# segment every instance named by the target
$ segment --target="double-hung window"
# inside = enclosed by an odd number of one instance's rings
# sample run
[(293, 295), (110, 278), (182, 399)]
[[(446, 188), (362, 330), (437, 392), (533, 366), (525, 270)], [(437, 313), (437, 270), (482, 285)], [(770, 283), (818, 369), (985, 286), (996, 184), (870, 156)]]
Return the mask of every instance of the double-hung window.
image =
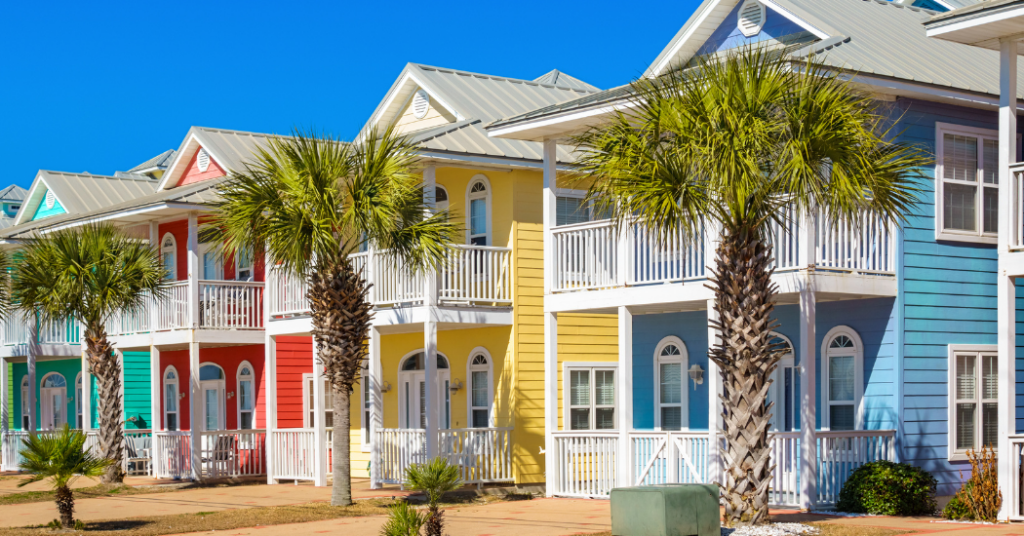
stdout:
[(164, 379), (164, 402), (165, 430), (170, 431), (176, 431), (179, 429), (178, 410), (179, 397), (178, 384), (178, 376), (174, 367), (169, 367), (165, 370)]
[[(309, 428), (314, 427), (315, 422), (314, 417), (315, 399), (314, 395), (313, 374), (304, 374), (304, 427)], [(333, 428), (333, 391), (330, 385), (325, 380), (321, 379), (324, 384), (324, 420), (326, 428)]]
[(998, 355), (994, 344), (983, 346), (950, 346), (950, 439), (950, 458), (964, 458), (968, 450), (977, 450), (983, 447), (996, 448), (998, 440)]
[(572, 430), (614, 430), (616, 426), (615, 403), (616, 403), (615, 366), (574, 366), (568, 365), (564, 372), (564, 376), (567, 380), (567, 405), (568, 428)]
[(237, 379), (239, 393), (238, 394), (238, 421), (240, 430), (249, 430), (254, 429), (255, 419), (254, 380), (253, 367), (247, 362), (243, 362), (239, 368)]
[(995, 243), (998, 231), (998, 156), (999, 144), (997, 131), (993, 131), (949, 125), (938, 125), (936, 175), (937, 239), (989, 243)]

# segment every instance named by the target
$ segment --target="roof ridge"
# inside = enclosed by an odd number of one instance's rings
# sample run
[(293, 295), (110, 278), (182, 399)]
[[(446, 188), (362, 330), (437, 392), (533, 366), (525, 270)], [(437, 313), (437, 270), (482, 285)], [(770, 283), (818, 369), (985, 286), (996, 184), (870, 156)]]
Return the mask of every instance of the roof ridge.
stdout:
[(531, 80), (474, 72), (451, 68), (428, 65), (412, 62), (408, 64), (423, 69), (432, 69), (440, 72), (444, 71), (448, 71), (452, 73), (488, 78), (496, 80), (515, 82), (540, 87), (546, 87), (574, 91), (581, 91), (589, 93), (595, 93), (596, 91), (574, 88), (558, 85), (541, 83)]
[(265, 133), (232, 129), (209, 127), (194, 125), (191, 128), (208, 132), (238, 134), (244, 134), (263, 137), (286, 137), (282, 135), (274, 133)]
[(85, 172), (71, 172), (52, 170), (40, 169), (39, 172), (55, 175), (64, 175), (78, 177), (85, 177), (103, 179), (128, 180), (143, 182), (157, 182), (153, 179), (148, 178), (144, 179), (140, 178), (118, 177), (113, 175), (101, 175)]

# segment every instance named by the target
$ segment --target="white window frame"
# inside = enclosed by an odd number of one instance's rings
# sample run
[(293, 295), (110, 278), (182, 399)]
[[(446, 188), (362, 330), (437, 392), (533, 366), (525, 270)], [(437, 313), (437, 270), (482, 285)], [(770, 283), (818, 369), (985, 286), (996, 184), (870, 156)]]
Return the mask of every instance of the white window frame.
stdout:
[(207, 253), (216, 253), (217, 251), (215, 244), (209, 243), (205, 243), (200, 245), (199, 258), (200, 272), (201, 270), (200, 279), (205, 280), (223, 280), (224, 274), (223, 257), (221, 256), (217, 258), (214, 269), (215, 273), (213, 275), (206, 273), (204, 258)]
[[(822, 408), (821, 425), (822, 430), (831, 430), (830, 417), (830, 408), (833, 404), (830, 399), (829, 372), (829, 361), (832, 354), (847, 353), (838, 351), (830, 352), (829, 347), (832, 341), (841, 334), (850, 338), (854, 344), (854, 397), (853, 404), (855, 420), (854, 430), (864, 430), (863, 404), (864, 384), (864, 374), (863, 341), (857, 332), (849, 326), (841, 325), (830, 329), (823, 339), (821, 350), (821, 369), (820, 382), (822, 390), (821, 404)], [(846, 405), (843, 403), (835, 405)]]
[[(773, 338), (779, 338), (787, 344), (789, 351), (781, 356), (773, 373), (773, 384), (770, 389), (773, 393), (773, 403), (774, 401), (772, 424), (771, 430), (776, 432), (785, 431), (785, 400), (786, 396), (785, 387), (785, 368), (795, 371), (790, 380), (794, 383), (793, 388), (794, 392), (799, 385), (798, 372), (800, 368), (795, 365), (795, 350), (791, 339), (788, 336), (773, 330), (770, 334)], [(800, 424), (800, 409), (799, 398), (792, 401), (793, 418), (792, 431), (798, 431)]]
[[(487, 176), (480, 174), (476, 174), (468, 183), (466, 189), (465, 209), (466, 227), (466, 245), (472, 244), (472, 238), (484, 236), (486, 241), (486, 246), (493, 246), (492, 235), (493, 228), (492, 223), (492, 202), (493, 192), (491, 184)], [(485, 199), (486, 211), (486, 233), (482, 234), (471, 234), (472, 229), (471, 220), (472, 215), (471, 210), (471, 202), (475, 199)], [(482, 183), (487, 190), (482, 193), (471, 193), (472, 187), (478, 183)]]
[(359, 383), (359, 401), (361, 440), (361, 448), (362, 452), (372, 452), (372, 437), (370, 429), (370, 421), (373, 417), (373, 407), (372, 400), (368, 399), (368, 394), (372, 395), (372, 390), (370, 385), (369, 368), (369, 359), (364, 359), (361, 366), (361, 380)]
[[(166, 268), (166, 265), (164, 259), (169, 252), (173, 257), (173, 261), (168, 276), (171, 281), (177, 280), (177, 248), (176, 239), (172, 233), (168, 232), (161, 237), (160, 246), (160, 253), (161, 265)], [(164, 245), (169, 237), (171, 242), (170, 245)]]
[[(310, 401), (313, 377), (313, 373), (304, 373), (302, 377), (303, 379), (303, 427), (308, 429), (313, 428), (314, 424), (311, 419), (311, 414), (315, 408), (310, 407)], [(333, 393), (330, 389), (325, 377), (320, 379), (324, 382), (324, 401), (325, 429), (333, 429)], [(332, 418), (331, 426), (326, 426), (326, 414), (330, 411)]]
[[(571, 371), (588, 370), (590, 374), (590, 418), (589, 431), (596, 432), (609, 432), (618, 431), (621, 427), (621, 413), (614, 403), (611, 407), (615, 408), (615, 426), (611, 429), (595, 429), (596, 410), (600, 407), (596, 405), (596, 398), (595, 394), (596, 384), (594, 371), (612, 371), (614, 375), (614, 399), (617, 404), (623, 394), (619, 392), (618, 362), (564, 362), (562, 372), (562, 394), (563, 416), (562, 430), (571, 431)], [(600, 406), (601, 409), (609, 406)]]
[[(236, 396), (234, 397), (236, 401), (236, 429), (241, 430), (243, 412), (247, 412), (252, 414), (252, 429), (256, 429), (257, 406), (255, 398), (256, 393), (255, 370), (249, 361), (243, 360), (238, 367), (236, 373)], [(241, 405), (242, 397), (241, 382), (248, 381), (251, 385), (253, 403), (251, 410), (243, 410)], [(251, 373), (248, 375), (243, 375), (242, 370), (247, 367)]]
[[(161, 391), (162, 402), (161, 404), (164, 415), (162, 426), (162, 430), (171, 431), (167, 426), (169, 413), (175, 415), (176, 424), (175, 431), (180, 431), (182, 428), (180, 406), (181, 397), (180, 386), (180, 375), (173, 365), (169, 365), (165, 369), (162, 376), (163, 382), (163, 387)], [(175, 409), (170, 411), (166, 402), (166, 393), (168, 385), (174, 385), (175, 401)], [(174, 378), (168, 379), (168, 372), (174, 373)]]
[[(680, 430), (684, 431), (689, 429), (688, 411), (689, 385), (688, 369), (689, 365), (687, 347), (678, 336), (666, 336), (657, 344), (654, 355), (654, 386), (655, 430), (662, 431), (661, 416), (662, 407), (680, 407), (681, 417)], [(680, 404), (662, 404), (661, 397), (660, 364), (679, 363), (681, 368), (681, 383)], [(664, 357), (661, 355), (664, 349), (670, 345), (676, 346), (680, 351), (680, 355)]]
[[(958, 181), (944, 179), (944, 138), (945, 134), (977, 137), (979, 145), (978, 160), (981, 167), (984, 162), (983, 144), (982, 140), (987, 139), (999, 142), (999, 135), (997, 130), (969, 127), (946, 123), (936, 123), (935, 198), (935, 234), (936, 240), (991, 244), (996, 244), (998, 240), (998, 233), (984, 233), (983, 228), (983, 209), (985, 184), (979, 172), (976, 182)], [(944, 209), (944, 191), (946, 181), (951, 183), (976, 186), (978, 190), (976, 205), (977, 231), (948, 230), (944, 229), (943, 215)], [(998, 180), (995, 186), (987, 187), (999, 189)]]
[[(449, 209), (450, 203), (450, 196), (448, 190), (444, 186), (435, 183), (435, 210), (438, 212), (444, 211)], [(437, 191), (443, 191), (445, 196), (445, 201), (437, 201)]]
[[(62, 373), (53, 371), (43, 375), (39, 382), (38, 398), (42, 398), (42, 393), (43, 389), (60, 389), (60, 387), (45, 388), (44, 385), (49, 377), (59, 377), (64, 383), (63, 389), (64, 393), (62, 403), (62, 407), (54, 407), (50, 409), (54, 413), (55, 421), (54, 430), (58, 429), (67, 423), (67, 399), (68, 383)], [(42, 422), (42, 415), (38, 417), (42, 429), (46, 429)], [(39, 408), (41, 414), (44, 407), (44, 406), (40, 401)], [(58, 417), (63, 417), (63, 422), (59, 422)]]
[(22, 416), (21, 423), (22, 431), (28, 431), (31, 424), (30, 420), (31, 418), (29, 390), (29, 378), (26, 374), (23, 378), (21, 386), (21, 400)]
[[(251, 248), (241, 248), (234, 254), (235, 274), (235, 281), (255, 281), (255, 273), (254, 269), (255, 261), (255, 255), (252, 253)], [(246, 265), (242, 265), (240, 260), (243, 256), (243, 252), (249, 249), (249, 263)], [(241, 271), (246, 270), (250, 273), (245, 279), (241, 278)]]
[(75, 384), (75, 419), (76, 426), (75, 428), (80, 430), (84, 429), (83, 408), (83, 402), (82, 398), (84, 393), (83, 384), (83, 376), (81, 371), (76, 375)]
[[(975, 389), (976, 396), (973, 400), (978, 411), (976, 423), (976, 449), (979, 445), (982, 437), (982, 428), (983, 419), (981, 418), (982, 404), (993, 402), (997, 404), (1002, 403), (997, 394), (997, 399), (982, 399), (981, 355), (998, 355), (998, 345), (956, 345), (950, 344), (948, 348), (948, 381), (947, 385), (948, 409), (948, 442), (948, 461), (968, 461), (966, 450), (957, 450), (956, 445), (956, 407), (958, 400), (968, 400), (966, 399), (958, 399), (956, 395), (956, 359), (958, 355), (972, 354), (976, 355), (976, 368), (978, 383)], [(998, 445), (992, 445), (993, 450), (997, 450)]]
[[(467, 419), (466, 428), (474, 428), (473, 423), (473, 414), (474, 410), (487, 410), (488, 414), (488, 418), (487, 427), (495, 427), (493, 367), (493, 360), (487, 349), (481, 346), (475, 348), (470, 352), (467, 361), (467, 386), (466, 390), (467, 400)], [(473, 406), (473, 372), (487, 372), (487, 402), (486, 406)], [(477, 356), (481, 356), (487, 361), (487, 365), (474, 365), (473, 362)]]

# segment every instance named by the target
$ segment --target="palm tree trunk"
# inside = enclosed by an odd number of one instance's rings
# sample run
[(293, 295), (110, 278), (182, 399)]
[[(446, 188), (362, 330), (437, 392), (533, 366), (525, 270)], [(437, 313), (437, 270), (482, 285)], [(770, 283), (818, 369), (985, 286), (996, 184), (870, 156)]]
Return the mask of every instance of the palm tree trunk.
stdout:
[(351, 491), (350, 430), (350, 402), (353, 385), (358, 381), (362, 363), (367, 354), (367, 338), (373, 315), (372, 306), (367, 299), (369, 287), (361, 273), (354, 272), (347, 258), (335, 263), (325, 263), (312, 275), (308, 296), (310, 300), (313, 334), (317, 347), (318, 363), (322, 366), (328, 383), (334, 391), (333, 456), (332, 506), (344, 506), (352, 504)]
[(98, 413), (100, 421), (99, 447), (102, 457), (115, 461), (107, 469), (102, 480), (105, 483), (122, 483), (124, 478), (122, 466), (124, 437), (123, 430), (123, 409), (121, 389), (121, 367), (106, 334), (103, 325), (89, 327), (86, 334), (87, 352), (90, 370), (98, 385)]
[(58, 486), (55, 491), (55, 501), (59, 512), (61, 524), (63, 528), (68, 529), (73, 528), (74, 522), (73, 518), (74, 506), (74, 499), (72, 490), (67, 486)]
[(771, 464), (768, 437), (772, 406), (766, 402), (772, 374), (781, 355), (780, 349), (772, 343), (771, 330), (776, 326), (771, 319), (777, 287), (771, 281), (771, 245), (761, 240), (755, 232), (758, 223), (740, 222), (733, 228), (726, 226), (716, 253), (716, 268), (711, 278), (719, 320), (710, 324), (721, 332), (721, 340), (709, 352), (710, 358), (719, 366), (723, 385), (723, 435), (727, 443), (723, 453), (726, 468), (721, 485), (725, 512), (725, 521), (728, 526), (756, 525), (769, 522), (768, 490), (774, 468)]

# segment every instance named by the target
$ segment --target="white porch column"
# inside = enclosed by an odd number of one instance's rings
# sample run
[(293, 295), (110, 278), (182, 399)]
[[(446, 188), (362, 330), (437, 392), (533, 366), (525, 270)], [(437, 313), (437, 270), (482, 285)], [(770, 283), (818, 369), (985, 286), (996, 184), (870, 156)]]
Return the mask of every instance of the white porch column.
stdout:
[[(705, 380), (708, 385), (708, 434), (709, 438), (708, 453), (708, 482), (721, 482), (721, 456), (720, 452), (721, 442), (720, 430), (722, 414), (722, 405), (720, 399), (722, 391), (721, 375), (717, 364), (709, 358)], [(715, 299), (709, 299), (707, 303), (708, 331), (708, 350), (715, 347), (719, 340), (719, 331), (711, 326), (711, 321), (718, 321), (718, 315)]]
[(370, 389), (370, 403), (369, 442), (371, 446), (371, 489), (377, 489), (381, 488), (379, 467), (380, 463), (380, 445), (377, 440), (377, 431), (382, 425), (383, 408), (382, 404), (380, 356), (381, 348), (381, 335), (377, 328), (371, 327), (369, 331), (368, 370), (369, 377), (364, 378), (364, 388)]
[[(158, 455), (156, 433), (164, 429), (165, 425), (162, 421), (162, 408), (164, 393), (162, 385), (162, 372), (160, 364), (160, 349), (154, 345), (150, 345), (150, 352), (151, 411), (151, 420), (149, 428), (151, 429), (151, 447), (152, 457), (149, 467), (150, 476), (155, 478), (157, 464), (159, 460)], [(88, 423), (88, 417), (85, 412), (86, 406), (83, 401), (83, 420)], [(83, 397), (88, 401), (88, 397), (85, 393), (84, 389), (87, 384), (83, 383)], [(83, 382), (87, 377), (84, 371), (85, 362), (83, 358)]]
[(555, 140), (544, 140), (542, 149), (543, 159), (543, 198), (542, 202), (543, 212), (543, 241), (544, 295), (547, 296), (551, 292), (554, 270), (553, 242), (550, 233), (556, 222), (556, 197), (555, 193), (557, 166), (557, 145)]
[(428, 165), (423, 170), (422, 177), (424, 188), (423, 194), (425, 203), (430, 214), (434, 214), (436, 211), (436, 168), (432, 165)]
[(82, 410), (82, 431), (88, 431), (92, 429), (92, 418), (91, 420), (92, 407), (91, 392), (92, 380), (91, 371), (89, 367), (88, 354), (84, 344), (83, 345), (81, 360), (82, 382), (82, 398), (81, 402)]
[[(11, 408), (8, 404), (8, 384), (9, 380), (8, 371), (8, 362), (4, 359), (0, 357), (0, 441), (2, 441), (9, 430)], [(3, 461), (7, 464), (7, 459)]]
[(426, 428), (425, 432), (427, 459), (432, 459), (438, 455), (438, 435), (439, 423), (438, 406), (440, 398), (439, 388), (437, 380), (437, 325), (433, 313), (433, 309), (431, 306), (428, 319), (424, 324), (424, 336), (425, 402)]
[(631, 461), (629, 432), (633, 430), (633, 400), (632, 396), (633, 376), (633, 356), (632, 347), (633, 341), (632, 330), (633, 324), (632, 313), (627, 306), (619, 306), (618, 311), (618, 380), (616, 406), (616, 412), (619, 416), (618, 423), (620, 436), (616, 461), (617, 473), (616, 486), (631, 486)]
[[(149, 229), (149, 238), (151, 247), (158, 256), (160, 253), (160, 247), (159, 224), (155, 221), (151, 221)], [(159, 320), (159, 306), (155, 299), (151, 299), (149, 305), (149, 322), (151, 333), (158, 328)]]
[[(202, 476), (202, 463), (201, 459), (202, 441), (201, 433), (204, 425), (201, 413), (202, 404), (199, 374), (200, 362), (200, 346), (195, 340), (194, 330), (189, 345), (189, 387), (190, 391), (189, 406), (189, 432), (191, 448), (191, 476), (194, 481), (200, 480)], [(184, 420), (179, 416), (179, 420)]]
[(266, 384), (265, 407), (265, 426), (267, 433), (265, 446), (267, 463), (267, 484), (277, 484), (275, 476), (277, 469), (276, 459), (277, 453), (275, 447), (274, 435), (276, 431), (276, 408), (277, 404), (276, 379), (276, 337), (268, 334), (265, 339), (265, 364), (264, 371)]
[(326, 442), (326, 427), (325, 418), (326, 414), (325, 397), (325, 383), (323, 373), (323, 367), (319, 362), (317, 345), (314, 337), (312, 348), (313, 377), (314, 418), (313, 422), (314, 432), (314, 443), (316, 447), (316, 453), (314, 467), (314, 485), (319, 486), (325, 486), (329, 462), (328, 449)]
[(558, 355), (557, 351), (558, 329), (557, 313), (544, 312), (544, 387), (545, 437), (545, 462), (546, 496), (552, 496), (558, 481), (558, 459), (555, 439), (553, 433), (558, 431)]
[(199, 253), (198, 230), (198, 218), (197, 213), (193, 212), (188, 215), (187, 248), (189, 304), (189, 312), (190, 328), (194, 330), (199, 328), (200, 321), (199, 286)]
[(804, 285), (800, 293), (799, 331), (800, 386), (801, 441), (800, 470), (801, 479), (800, 500), (801, 509), (809, 511), (813, 508), (817, 500), (817, 477), (818, 471), (816, 437), (816, 399), (815, 380), (817, 376), (815, 351), (816, 341), (815, 325), (816, 319), (816, 298), (813, 291), (809, 286), (809, 278), (804, 278)]
[(998, 518), (1006, 521), (1015, 507), (1013, 503), (1014, 457), (1001, 454), (1010, 452), (1009, 436), (1016, 432), (1015, 412), (1016, 308), (1015, 279), (1007, 274), (1007, 257), (1014, 232), (1014, 222), (1019, 220), (1015, 211), (1013, 177), (1008, 167), (1016, 161), (1017, 108), (1016, 104), (1017, 84), (1018, 42), (1015, 37), (1000, 39), (1000, 106), (998, 115), (999, 121), (999, 237), (998, 242), (999, 260), (997, 286), (998, 316), (998, 447), (998, 477), (1003, 498)]
[(29, 424), (28, 431), (35, 431), (38, 429), (37, 418), (37, 394), (39, 387), (37, 383), (36, 366), (36, 355), (33, 349), (37, 346), (34, 342), (37, 336), (37, 331), (34, 327), (30, 326), (28, 330), (30, 341), (28, 345), (29, 349), (27, 357), (28, 395), (28, 406)]

